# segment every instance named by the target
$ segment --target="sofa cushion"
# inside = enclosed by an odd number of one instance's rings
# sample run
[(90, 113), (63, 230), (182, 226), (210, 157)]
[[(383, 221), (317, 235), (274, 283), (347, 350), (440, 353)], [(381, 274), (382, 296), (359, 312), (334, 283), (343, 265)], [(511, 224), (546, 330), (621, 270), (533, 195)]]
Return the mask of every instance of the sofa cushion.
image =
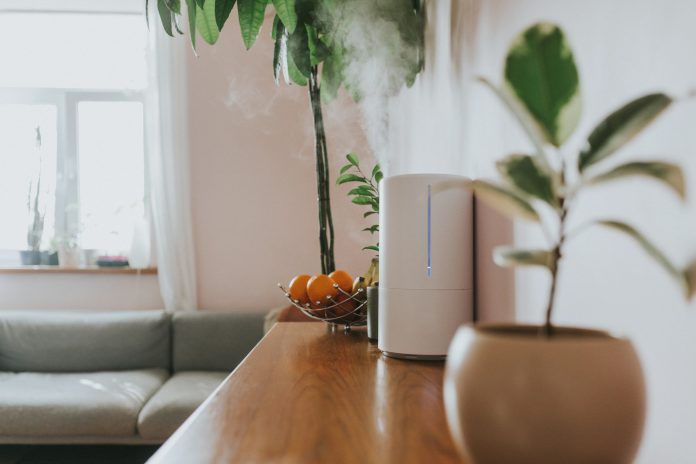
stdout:
[(138, 432), (144, 439), (167, 439), (217, 387), (225, 378), (229, 374), (225, 372), (203, 372), (189, 371), (174, 374), (164, 385), (145, 405), (138, 418)]
[(175, 313), (172, 317), (173, 355), (173, 368), (174, 372), (191, 370), (206, 371), (232, 371), (263, 336), (263, 314), (249, 313), (244, 314), (203, 311)]
[(68, 373), (36, 373), (26, 372), (18, 373), (0, 372), (0, 435), (27, 437), (36, 436), (133, 436), (136, 432), (138, 414), (145, 403), (168, 378), (168, 372), (162, 369), (112, 372)]
[(162, 311), (100, 312), (30, 311), (0, 311), (0, 371), (73, 372), (126, 370), (170, 367), (170, 317)]

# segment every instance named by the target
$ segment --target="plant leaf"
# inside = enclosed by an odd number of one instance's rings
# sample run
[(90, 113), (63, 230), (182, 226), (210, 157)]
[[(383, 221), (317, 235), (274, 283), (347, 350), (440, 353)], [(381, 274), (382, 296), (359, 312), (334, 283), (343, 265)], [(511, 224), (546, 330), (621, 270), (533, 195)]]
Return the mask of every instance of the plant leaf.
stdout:
[(521, 191), (527, 194), (537, 198), (555, 207), (559, 203), (554, 192), (552, 179), (550, 175), (542, 170), (531, 156), (525, 155), (510, 155), (496, 164), (498, 170), (504, 178)]
[(590, 134), (585, 145), (579, 154), (578, 167), (581, 172), (591, 165), (608, 157), (628, 142), (646, 127), (672, 103), (672, 98), (662, 93), (654, 93), (636, 99), (626, 104), (603, 119)]
[(196, 46), (196, 18), (197, 8), (195, 0), (186, 0), (190, 39), (192, 47), (195, 52)]
[(540, 266), (545, 267), (550, 270), (554, 267), (554, 256), (552, 252), (548, 250), (538, 249), (517, 249), (513, 247), (502, 246), (496, 247), (493, 251), (493, 257), (494, 261), (497, 265), (502, 267), (525, 266)]
[(683, 272), (684, 285), (685, 289), (685, 296), (688, 301), (696, 295), (696, 260), (693, 260), (687, 267)]
[(518, 100), (505, 89), (498, 87), (487, 79), (479, 76), (477, 80), (486, 86), (492, 91), (515, 118), (527, 136), (534, 147), (538, 155), (546, 162), (544, 156), (545, 151), (544, 144), (548, 141), (546, 135), (530, 113)]
[(374, 178), (375, 178), (377, 174), (381, 173), (381, 169), (379, 163), (377, 163), (373, 168), (371, 175), (373, 179)]
[(597, 175), (587, 181), (587, 185), (593, 185), (617, 179), (634, 176), (643, 176), (652, 178), (660, 181), (670, 188), (684, 201), (686, 197), (684, 176), (680, 167), (675, 164), (657, 161), (648, 161), (644, 162), (633, 162), (621, 165), (605, 173)]
[(372, 234), (376, 233), (379, 229), (379, 225), (372, 225), (372, 226), (362, 229), (362, 231), (366, 231), (371, 233)]
[(683, 272), (677, 269), (665, 255), (642, 234), (633, 227), (623, 222), (611, 220), (598, 220), (597, 224), (622, 232), (632, 238), (642, 247), (644, 251), (666, 270), (668, 274), (677, 280), (680, 285), (685, 285)]
[(482, 180), (474, 180), (471, 184), (476, 196), (492, 207), (506, 215), (515, 216), (531, 221), (540, 222), (540, 217), (534, 208), (529, 204), (525, 198), (513, 191), (501, 186)]
[(308, 43), (310, 62), (313, 67), (324, 61), (329, 56), (330, 52), (328, 48), (319, 38), (317, 29), (307, 24), (306, 26), (308, 38)]
[(343, 79), (342, 60), (341, 56), (335, 52), (329, 55), (324, 61), (322, 67), (320, 92), (321, 92), (322, 101), (327, 103), (333, 100), (336, 96)]
[(362, 248), (362, 250), (372, 250), (378, 252), (379, 252), (379, 247), (377, 246), (371, 245), (373, 246), (367, 246)]
[(215, 44), (219, 37), (219, 32), (215, 17), (215, 0), (207, 0), (204, 5), (203, 8), (197, 7), (196, 18), (196, 28), (199, 32), (204, 40), (209, 44)]
[(169, 9), (165, 1), (166, 0), (158, 0), (157, 5), (158, 12), (164, 29), (167, 35), (173, 37), (172, 24), (172, 13)]
[[(235, 3), (235, 0), (214, 0), (215, 5), (215, 12), (216, 24), (219, 31), (222, 31), (224, 25), (229, 17)], [(207, 0), (212, 2), (213, 0)]]
[(376, 183), (379, 184), (379, 183), (383, 178), (383, 174), (380, 170), (375, 176), (375, 178), (374, 178)]
[(238, 0), (238, 14), (242, 38), (247, 50), (251, 48), (255, 42), (260, 31), (265, 15), (265, 11), (268, 0)]
[(177, 15), (181, 13), (181, 1), (179, 0), (165, 0), (165, 2), (168, 8), (173, 14)]
[(286, 36), (284, 26), (282, 22), (278, 20), (279, 21), (274, 21), (274, 41), (273, 74), (276, 85), (279, 85), (279, 76), (284, 63), (286, 59)]
[(373, 198), (365, 196), (357, 196), (352, 199), (352, 203), (360, 205), (372, 205), (374, 201)]
[(359, 160), (355, 154), (354, 153), (350, 153), (346, 155), (346, 159), (348, 160), (351, 165), (358, 167), (359, 165)]
[(366, 196), (375, 197), (375, 195), (373, 191), (367, 186), (360, 186), (349, 191), (347, 195), (355, 195)]
[(309, 78), (311, 71), (311, 64), (308, 40), (308, 36), (307, 29), (301, 24), (294, 32), (288, 36), (287, 47), (288, 53), (297, 69), (305, 78)]
[(306, 86), (308, 83), (308, 79), (298, 68), (291, 54), (286, 52), (287, 75), (292, 83), (302, 86)]
[(277, 14), (280, 18), (284, 26), (288, 31), (291, 35), (295, 31), (297, 24), (297, 14), (295, 10), (295, 0), (272, 0), (275, 10)]
[(356, 182), (367, 183), (367, 181), (362, 177), (358, 176), (354, 174), (344, 174), (339, 176), (336, 180), (337, 185), (340, 185), (349, 182)]
[(363, 217), (366, 218), (370, 216), (379, 213), (376, 211), (368, 211), (363, 214)]
[(354, 166), (350, 164), (346, 164), (348, 165), (344, 165), (340, 170), (339, 174), (343, 174), (347, 171), (351, 169)]
[(572, 51), (562, 31), (558, 26), (548, 23), (538, 23), (523, 31), (513, 42), (507, 56), (505, 66), (505, 79), (515, 93), (546, 133), (548, 141), (558, 147), (571, 135), (579, 123), (581, 111), (579, 78)]

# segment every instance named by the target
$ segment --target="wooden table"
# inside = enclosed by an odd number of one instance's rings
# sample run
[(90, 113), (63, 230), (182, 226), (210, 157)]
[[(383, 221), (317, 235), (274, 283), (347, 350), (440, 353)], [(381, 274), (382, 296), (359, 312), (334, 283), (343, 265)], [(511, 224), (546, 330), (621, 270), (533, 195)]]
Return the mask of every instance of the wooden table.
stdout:
[(324, 323), (278, 323), (217, 390), (156, 453), (149, 463), (319, 463), (439, 463), (460, 462), (445, 421), (442, 396), (443, 363), (403, 361), (384, 357), (373, 343), (368, 342), (365, 331), (358, 328), (347, 334), (341, 328), (332, 332)]

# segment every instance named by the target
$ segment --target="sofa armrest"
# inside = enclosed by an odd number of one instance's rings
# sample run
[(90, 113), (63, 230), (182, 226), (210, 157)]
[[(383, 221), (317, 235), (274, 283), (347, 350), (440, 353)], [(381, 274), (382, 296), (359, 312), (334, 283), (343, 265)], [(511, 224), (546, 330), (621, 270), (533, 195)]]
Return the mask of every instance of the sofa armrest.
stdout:
[(173, 350), (172, 359), (174, 372), (189, 370), (203, 370), (232, 371), (260, 340), (263, 334), (264, 313), (231, 313), (204, 311), (175, 313), (172, 318), (172, 330)]

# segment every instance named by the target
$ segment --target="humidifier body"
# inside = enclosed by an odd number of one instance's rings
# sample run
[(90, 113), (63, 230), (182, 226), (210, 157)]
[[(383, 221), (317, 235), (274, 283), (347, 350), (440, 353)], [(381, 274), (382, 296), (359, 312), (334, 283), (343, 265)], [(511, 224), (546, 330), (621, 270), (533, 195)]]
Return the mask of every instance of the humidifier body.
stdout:
[(450, 342), (458, 326), (473, 319), (473, 199), (465, 177), (440, 174), (409, 174), (384, 178), (380, 184), (380, 257), (379, 322), (378, 348), (388, 356), (412, 359), (444, 359)]

